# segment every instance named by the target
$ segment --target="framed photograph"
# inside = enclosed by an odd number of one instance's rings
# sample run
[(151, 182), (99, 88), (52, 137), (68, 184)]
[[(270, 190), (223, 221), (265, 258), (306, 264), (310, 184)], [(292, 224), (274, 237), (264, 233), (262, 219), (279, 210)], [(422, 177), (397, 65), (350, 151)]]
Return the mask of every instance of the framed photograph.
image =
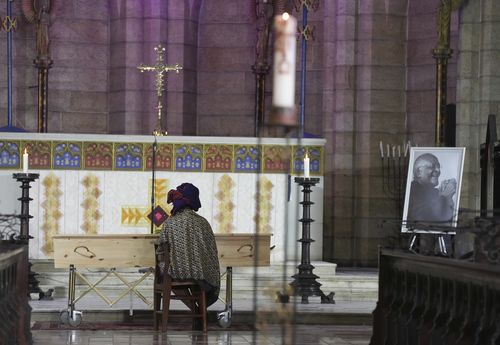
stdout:
[(410, 152), (407, 180), (401, 232), (449, 234), (454, 234), (453, 228), (457, 226), (457, 221), (465, 151), (465, 147), (411, 147)]

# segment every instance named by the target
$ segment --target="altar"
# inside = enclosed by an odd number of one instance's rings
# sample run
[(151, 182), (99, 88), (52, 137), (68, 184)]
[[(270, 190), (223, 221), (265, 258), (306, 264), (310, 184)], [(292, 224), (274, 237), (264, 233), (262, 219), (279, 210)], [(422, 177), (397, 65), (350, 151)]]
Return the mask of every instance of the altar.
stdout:
[[(208, 220), (216, 234), (271, 234), (270, 259), (272, 264), (294, 259), (299, 250), (300, 187), (293, 182), (293, 177), (303, 175), (303, 161), (306, 151), (310, 159), (310, 175), (321, 178), (310, 198), (314, 205), (311, 209), (311, 237), (316, 241), (311, 244), (311, 260), (322, 260), (324, 139), (296, 139), (236, 137), (187, 137), (163, 136), (157, 137), (154, 182), (153, 190), (152, 156), (155, 136), (19, 133), (0, 133), (0, 186), (3, 193), (0, 204), (0, 214), (20, 213), (20, 187), (11, 175), (22, 170), (22, 154), (26, 148), (29, 155), (29, 172), (41, 174), (31, 186), (30, 220), (29, 227), (31, 236), (29, 252), (32, 259), (53, 258), (53, 237), (60, 235), (88, 235), (147, 234), (160, 231), (162, 223), (172, 207), (166, 203), (168, 191), (184, 182), (191, 182), (199, 188), (202, 207), (197, 212)], [(151, 230), (151, 216), (156, 224)]]

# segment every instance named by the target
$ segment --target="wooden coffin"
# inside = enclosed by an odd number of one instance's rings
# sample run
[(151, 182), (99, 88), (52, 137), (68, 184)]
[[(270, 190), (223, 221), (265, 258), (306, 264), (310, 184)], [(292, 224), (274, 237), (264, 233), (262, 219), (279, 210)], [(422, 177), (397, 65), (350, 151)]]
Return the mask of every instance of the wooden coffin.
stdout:
[[(155, 234), (115, 234), (111, 235), (59, 235), (53, 236), (54, 248), (54, 264), (56, 268), (65, 268), (72, 264), (76, 267), (97, 267), (101, 268), (138, 267), (154, 267), (154, 242), (159, 236)], [(216, 234), (216, 239), (221, 266), (252, 266), (256, 264), (260, 266), (266, 266), (270, 264), (270, 235), (240, 234), (232, 234), (228, 235)], [(258, 252), (258, 260), (255, 260), (255, 252)]]

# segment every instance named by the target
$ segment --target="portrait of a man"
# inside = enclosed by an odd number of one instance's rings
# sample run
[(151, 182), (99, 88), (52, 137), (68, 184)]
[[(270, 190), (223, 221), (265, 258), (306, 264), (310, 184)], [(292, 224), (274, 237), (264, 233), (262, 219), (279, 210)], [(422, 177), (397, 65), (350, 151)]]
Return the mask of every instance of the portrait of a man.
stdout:
[(403, 231), (410, 231), (441, 232), (443, 228), (456, 225), (458, 210), (460, 183), (462, 173), (464, 148), (420, 148), (416, 147), (410, 151), (410, 161), (409, 165), (403, 217)]

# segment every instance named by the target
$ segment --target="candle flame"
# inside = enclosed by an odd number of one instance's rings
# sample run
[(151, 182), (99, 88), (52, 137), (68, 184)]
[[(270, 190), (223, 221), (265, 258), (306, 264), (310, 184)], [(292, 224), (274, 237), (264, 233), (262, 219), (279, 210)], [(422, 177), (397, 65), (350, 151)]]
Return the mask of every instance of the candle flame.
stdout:
[(308, 153), (306, 151), (305, 158), (309, 158), (308, 155)]
[(282, 15), (282, 19), (286, 21), (287, 20), (289, 19), (290, 15), (286, 12), (285, 11)]
[(27, 154), (27, 148), (24, 149), (24, 154)]

